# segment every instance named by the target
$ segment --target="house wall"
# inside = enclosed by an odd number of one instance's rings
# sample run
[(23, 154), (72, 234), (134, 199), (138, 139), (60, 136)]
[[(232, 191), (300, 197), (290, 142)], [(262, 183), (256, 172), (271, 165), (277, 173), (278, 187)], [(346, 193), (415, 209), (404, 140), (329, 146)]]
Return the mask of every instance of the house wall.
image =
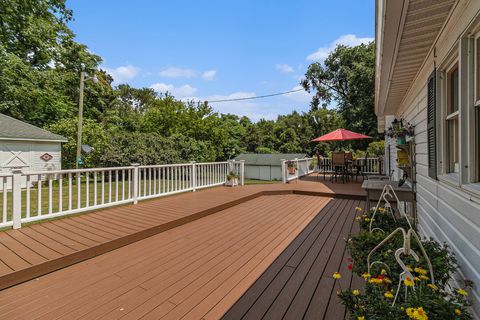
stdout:
[(249, 179), (266, 180), (282, 180), (281, 167), (279, 166), (256, 165), (249, 165), (245, 164), (245, 178)]
[[(474, 309), (478, 316), (480, 312), (480, 193), (470, 192), (460, 186), (456, 187), (444, 180), (435, 180), (429, 177), (428, 173), (427, 136), (427, 81), (430, 74), (449, 54), (452, 50), (456, 50), (459, 38), (480, 13), (480, 1), (459, 1), (444, 28), (438, 37), (435, 46), (435, 50), (431, 51), (395, 115), (398, 118), (403, 118), (415, 125), (416, 159), (417, 199), (419, 225), (419, 230), (425, 236), (432, 237), (441, 242), (446, 242), (455, 253), (461, 268), (461, 274), (457, 275), (459, 279), (467, 279), (472, 280), (476, 283), (471, 297), (474, 301)], [(387, 140), (394, 150), (395, 140)], [(392, 162), (393, 169), (397, 172), (395, 161)], [(437, 139), (441, 134), (437, 128)]]
[[(36, 171), (59, 170), (61, 169), (61, 143), (57, 142), (16, 141), (0, 140), (0, 173), (10, 173), (12, 168), (20, 168), (24, 171)], [(49, 161), (45, 161), (39, 158), (46, 153), (47, 153), (54, 157)], [(7, 188), (11, 188), (11, 182), (9, 178), (7, 185)], [(32, 181), (36, 181), (36, 177), (32, 177)], [(3, 187), (0, 183), (0, 191)]]

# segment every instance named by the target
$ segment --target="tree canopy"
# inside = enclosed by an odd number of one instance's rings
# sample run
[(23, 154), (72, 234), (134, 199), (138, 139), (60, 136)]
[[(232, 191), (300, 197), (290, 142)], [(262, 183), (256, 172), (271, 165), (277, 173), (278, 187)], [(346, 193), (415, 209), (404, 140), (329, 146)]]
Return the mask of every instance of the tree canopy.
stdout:
[[(101, 58), (89, 51), (86, 45), (77, 42), (67, 23), (74, 17), (72, 11), (66, 7), (64, 0), (1, 0), (0, 5), (0, 112), (65, 136), (69, 141), (63, 145), (63, 166), (67, 168), (75, 166), (75, 157), (79, 87), (79, 74), (83, 70), (96, 77), (100, 81), (95, 82), (88, 80), (85, 87), (84, 108), (83, 143), (93, 146), (93, 152), (83, 155), (85, 167), (126, 165), (136, 162), (144, 164), (155, 164), (190, 161), (211, 161), (228, 159), (242, 152), (274, 153), (279, 152), (300, 152), (312, 154), (316, 151), (324, 153), (339, 145), (310, 143), (311, 139), (341, 127), (375, 136), (376, 119), (373, 113), (374, 67), (373, 44), (350, 47), (339, 46), (324, 62), (311, 64), (302, 83), (306, 90), (315, 92), (309, 112), (300, 113), (295, 111), (272, 120), (263, 119), (254, 123), (248, 118), (230, 114), (219, 114), (207, 103), (183, 102), (168, 94), (162, 95), (149, 88), (135, 88), (125, 84), (112, 87), (112, 77), (100, 68)], [(339, 104), (337, 108), (326, 108), (334, 100)]]

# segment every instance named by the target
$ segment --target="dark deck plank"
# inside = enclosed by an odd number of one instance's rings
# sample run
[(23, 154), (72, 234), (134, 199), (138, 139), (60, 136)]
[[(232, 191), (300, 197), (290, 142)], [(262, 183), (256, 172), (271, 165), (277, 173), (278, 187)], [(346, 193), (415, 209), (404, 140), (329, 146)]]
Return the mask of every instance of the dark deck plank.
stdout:
[(336, 293), (340, 286), (332, 277), (333, 272), (340, 270), (344, 277), (339, 281), (343, 289), (353, 285), (362, 286), (357, 277), (352, 277), (352, 272), (348, 269), (349, 259), (345, 241), (350, 234), (358, 232), (358, 223), (354, 223), (355, 207), (365, 205), (364, 201), (333, 199), (310, 223), (262, 275), (226, 313), (222, 319), (343, 319), (345, 315), (345, 309), (339, 302)]

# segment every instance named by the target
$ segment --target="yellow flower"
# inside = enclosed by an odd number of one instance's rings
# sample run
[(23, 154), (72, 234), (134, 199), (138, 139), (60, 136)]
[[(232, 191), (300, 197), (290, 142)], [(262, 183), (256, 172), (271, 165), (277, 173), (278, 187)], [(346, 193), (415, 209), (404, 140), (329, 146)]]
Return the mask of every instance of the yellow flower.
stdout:
[(362, 218), (359, 216), (358, 216), (354, 219), (357, 221), (358, 221)]
[(378, 207), (378, 211), (383, 212), (386, 210), (382, 207), (380, 207), (379, 209)]
[(389, 291), (388, 291), (384, 293), (385, 298), (390, 299), (391, 299), (395, 296)]
[(388, 272), (384, 269), (381, 270), (381, 275), (386, 275), (387, 273)]
[(435, 284), (428, 283), (430, 284), (427, 284), (428, 287), (435, 291), (439, 289), (438, 288)]
[(460, 309), (455, 309), (455, 314), (458, 316), (460, 316), (462, 313)]
[(364, 219), (364, 221), (369, 222), (370, 221), (370, 217), (369, 219), (368, 217)]
[(422, 280), (418, 277), (414, 277), (414, 280), (418, 282)]
[(415, 319), (420, 320), (428, 320), (428, 317), (426, 313), (423, 308), (424, 307), (419, 307), (414, 311), (414, 315)]
[(406, 269), (410, 272), (413, 272), (413, 269), (409, 266), (411, 265), (406, 265)]
[(388, 278), (386, 276), (383, 280), (385, 283), (390, 284), (393, 282)]
[(421, 275), (418, 277), (422, 280), (429, 280), (429, 277), (422, 274), (423, 275)]
[(415, 284), (414, 283), (410, 278), (411, 277), (406, 277), (405, 281), (404, 279), (404, 283), (407, 287), (411, 287)]
[(357, 320), (365, 320), (365, 317), (364, 316), (361, 316), (357, 317)]
[(367, 214), (363, 214), (362, 217), (365, 218), (369, 216)]
[(468, 294), (464, 289), (461, 289), (457, 290), (458, 294), (462, 295), (463, 296), (468, 296)]
[(363, 273), (362, 276), (362, 278), (367, 279), (371, 277), (372, 276), (368, 273)]
[(415, 317), (414, 316), (415, 309), (410, 307), (411, 308), (407, 308), (406, 311), (407, 316), (409, 316), (411, 318)]
[(334, 279), (338, 279), (337, 280), (341, 278), (341, 274), (338, 272), (334, 272), (333, 277)]
[(358, 296), (360, 294), (359, 290), (356, 289), (352, 291), (352, 293), (354, 296)]
[(426, 275), (428, 273), (427, 270), (424, 269), (420, 267), (417, 267), (413, 270), (419, 274), (424, 275)]
[(382, 284), (383, 280), (384, 279), (376, 278), (371, 278), (369, 281), (369, 283), (376, 284)]
[(355, 209), (355, 211), (359, 212), (362, 211), (362, 208), (357, 206)]

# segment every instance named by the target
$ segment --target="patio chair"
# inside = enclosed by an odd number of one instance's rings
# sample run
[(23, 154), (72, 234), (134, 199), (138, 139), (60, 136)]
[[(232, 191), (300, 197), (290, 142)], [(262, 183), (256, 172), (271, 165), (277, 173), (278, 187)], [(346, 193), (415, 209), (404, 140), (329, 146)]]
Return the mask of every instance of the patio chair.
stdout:
[(345, 152), (333, 152), (332, 155), (332, 165), (333, 173), (331, 179), (332, 183), (334, 181), (333, 180), (337, 181), (338, 174), (342, 177), (342, 182), (345, 183), (346, 179), (347, 171), (346, 173), (347, 168), (347, 164), (346, 159)]
[(319, 176), (319, 175), (323, 174), (324, 181), (325, 179), (326, 173), (329, 171), (328, 168), (329, 167), (327, 163), (324, 162), (325, 158), (319, 155), (317, 155), (317, 180)]

